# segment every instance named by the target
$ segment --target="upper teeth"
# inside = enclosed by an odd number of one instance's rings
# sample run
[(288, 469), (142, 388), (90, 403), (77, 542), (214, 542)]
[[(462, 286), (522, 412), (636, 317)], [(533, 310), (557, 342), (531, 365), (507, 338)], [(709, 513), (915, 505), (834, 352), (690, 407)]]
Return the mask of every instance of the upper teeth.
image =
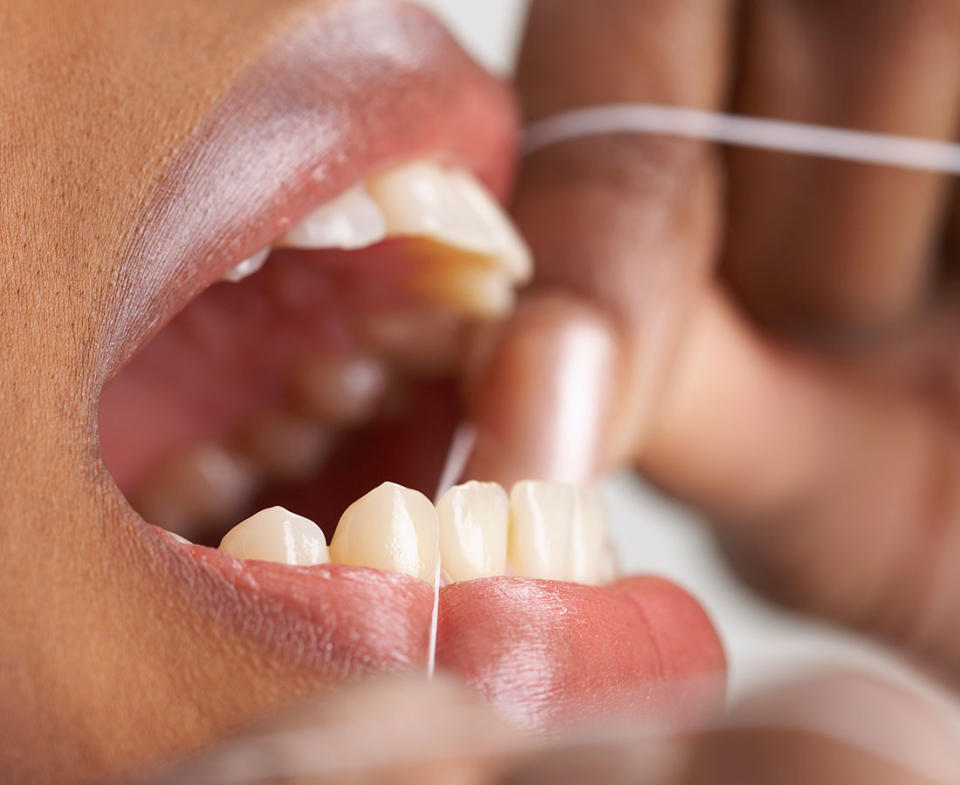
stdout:
[(370, 192), (385, 217), (388, 236), (404, 236), (428, 238), (440, 244), (486, 257), (513, 280), (522, 280), (529, 276), (531, 269), (530, 257), (525, 245), (495, 200), (473, 176), (462, 170), (446, 169), (427, 162), (416, 162), (382, 174), (369, 182)]
[[(496, 201), (472, 175), (463, 170), (443, 167), (431, 162), (421, 161), (407, 164), (374, 176), (365, 183), (360, 183), (317, 209), (288, 231), (278, 244), (292, 247), (310, 249), (355, 249), (369, 246), (390, 238), (419, 238), (446, 250), (444, 261), (455, 271), (454, 275), (447, 274), (441, 284), (454, 304), (479, 315), (499, 313), (510, 303), (512, 286), (529, 278), (533, 267), (528, 249)], [(271, 251), (268, 247), (240, 263), (226, 274), (227, 281), (239, 281), (257, 271)], [(426, 294), (435, 295), (430, 287), (421, 287)], [(428, 278), (436, 271), (431, 266)]]
[[(432, 583), (439, 560), (450, 581), (461, 581), (504, 574), (509, 567), (518, 576), (599, 584), (612, 579), (605, 518), (601, 500), (595, 492), (567, 485), (524, 481), (514, 486), (509, 499), (498, 484), (471, 482), (451, 488), (434, 506), (422, 494), (393, 483), (384, 483), (351, 505), (343, 514), (329, 546), (329, 558), (332, 562), (400, 571)], [(275, 561), (290, 564), (325, 563), (327, 551), (321, 531), (312, 522), (279, 508), (270, 508), (241, 523), (225, 536), (219, 548), (241, 558)]]
[(292, 228), (281, 241), (284, 245), (306, 248), (331, 248), (356, 249), (372, 245), (385, 239), (387, 232), (385, 219), (377, 204), (369, 195), (363, 185), (357, 185), (330, 202), (320, 207)]
[(257, 272), (264, 264), (270, 253), (271, 249), (269, 247), (260, 250), (242, 261), (228, 271), (224, 276), (226, 280), (233, 282), (237, 282)]

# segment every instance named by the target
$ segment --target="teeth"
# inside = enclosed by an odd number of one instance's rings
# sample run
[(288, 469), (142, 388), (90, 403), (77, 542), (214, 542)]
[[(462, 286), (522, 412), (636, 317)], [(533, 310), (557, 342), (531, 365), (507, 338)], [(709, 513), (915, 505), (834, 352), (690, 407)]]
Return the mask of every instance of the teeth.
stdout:
[(199, 524), (218, 521), (236, 514), (252, 492), (256, 477), (249, 464), (239, 456), (215, 444), (198, 444), (166, 461), (136, 492), (136, 507), (144, 518), (165, 528), (189, 533)]
[(361, 329), (370, 346), (387, 359), (391, 365), (406, 373), (422, 376), (440, 375), (455, 367), (461, 353), (463, 342), (463, 326), (460, 318), (451, 311), (418, 308), (402, 311), (389, 311), (372, 314), (361, 325)]
[(374, 415), (388, 385), (389, 375), (385, 365), (375, 358), (362, 355), (318, 355), (302, 365), (293, 378), (293, 393), (304, 412), (319, 422), (333, 426), (354, 426), (364, 423)]
[(326, 563), (330, 561), (323, 532), (313, 521), (292, 513), (282, 507), (276, 506), (262, 510), (238, 524), (226, 534), (220, 544), (219, 549), (241, 559), (266, 561), (292, 565), (306, 566)]
[(261, 418), (248, 427), (240, 437), (239, 444), (246, 454), (256, 461), (268, 477), (284, 481), (301, 479), (320, 463), (332, 446), (333, 434), (322, 426), (303, 417), (283, 411), (276, 411)]
[(440, 531), (440, 546), (443, 568), (453, 582), (505, 574), (509, 505), (505, 491), (497, 483), (481, 483), (472, 481), (465, 484), (452, 487), (436, 502)]
[(282, 245), (306, 248), (325, 248), (356, 249), (374, 245), (386, 237), (386, 223), (381, 210), (362, 185), (358, 185), (319, 208), (293, 227), (281, 241)]
[(423, 494), (388, 481), (374, 489), (348, 507), (341, 517), (330, 544), (330, 555), (333, 562), (402, 572), (433, 583), (440, 557), (437, 510)]
[[(497, 202), (477, 180), (466, 171), (419, 160), (391, 170), (355, 186), (313, 212), (290, 229), (279, 245), (301, 248), (355, 249), (372, 246), (388, 238), (410, 238), (425, 257), (423, 267), (410, 283), (414, 294), (460, 309), (468, 317), (490, 318), (502, 315), (513, 305), (513, 286), (528, 279), (533, 271), (529, 250)], [(269, 247), (238, 264), (223, 277), (237, 282), (259, 270), (270, 253)]]
[(238, 282), (258, 271), (263, 266), (271, 251), (271, 246), (261, 250), (239, 263), (224, 275), (224, 280), (232, 282)]
[(506, 315), (513, 307), (515, 296), (512, 282), (500, 273), (479, 264), (473, 264), (462, 259), (452, 259), (437, 246), (421, 246), (420, 253), (423, 263), (421, 269), (409, 278), (408, 283), (411, 293), (431, 302), (453, 307), (466, 316), (481, 319), (491, 319)]
[(510, 496), (510, 520), (508, 562), (518, 576), (596, 584), (608, 579), (608, 562), (605, 517), (602, 501), (596, 492), (569, 485), (536, 481), (522, 481), (513, 486)]
[(387, 172), (371, 180), (368, 185), (370, 193), (382, 212), (386, 222), (387, 235), (393, 237), (408, 236), (426, 238), (437, 243), (484, 257), (486, 264), (504, 272), (514, 281), (526, 280), (530, 276), (532, 267), (529, 251), (496, 201), (471, 175), (461, 170), (447, 169), (429, 162), (415, 162)]

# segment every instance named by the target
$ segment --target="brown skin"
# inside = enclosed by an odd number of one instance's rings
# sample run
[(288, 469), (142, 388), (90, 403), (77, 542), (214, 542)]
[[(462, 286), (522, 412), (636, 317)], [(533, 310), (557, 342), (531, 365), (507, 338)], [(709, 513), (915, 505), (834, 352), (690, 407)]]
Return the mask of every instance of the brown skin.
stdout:
[[(494, 352), (487, 347), (476, 387), (478, 416), (490, 435), (473, 464), (474, 474), (504, 478), (543, 474), (546, 456), (564, 448), (564, 434), (542, 403), (562, 375), (564, 324), (603, 321), (621, 359), (606, 377), (596, 376), (609, 403), (596, 466), (634, 465), (660, 486), (704, 510), (745, 572), (784, 600), (884, 636), (956, 676), (960, 671), (960, 445), (956, 419), (958, 396), (956, 301), (950, 275), (960, 215), (953, 203), (953, 182), (942, 176), (741, 150), (726, 155), (702, 143), (623, 135), (561, 144), (532, 154), (522, 168), (514, 213), (537, 258), (537, 286)], [(615, 0), (534, 0), (516, 79), (530, 120), (586, 105), (626, 101), (661, 102), (892, 133), (951, 139), (960, 107), (960, 3), (950, 0), (855, 2)], [(522, 378), (547, 380), (535, 387), (512, 382), (533, 330), (545, 360), (523, 364)], [(547, 307), (550, 319), (531, 319)]]
[[(817, 672), (740, 698), (722, 718), (710, 717), (703, 726), (678, 732), (635, 723), (628, 717), (571, 728), (548, 738), (518, 734), (459, 684), (440, 677), (436, 681), (380, 679), (318, 698), (256, 725), (194, 757), (138, 782), (153, 785), (216, 781), (241, 758), (244, 772), (258, 770), (272, 774), (265, 781), (284, 781), (283, 774), (298, 772), (297, 783), (394, 783), (488, 785), (573, 785), (588, 781), (604, 785), (647, 783), (658, 785), (722, 785), (744, 783), (879, 785), (930, 785), (955, 782), (960, 766), (956, 756), (957, 728), (941, 708), (888, 683), (854, 672)], [(369, 738), (378, 738), (376, 755), (371, 754)], [(417, 722), (410, 722), (410, 706), (416, 706)]]
[[(160, 541), (131, 510), (99, 460), (96, 435), (97, 396), (102, 385), (150, 333), (232, 264), (280, 234), (284, 220), (293, 220), (383, 162), (438, 147), (501, 191), (508, 176), (512, 126), (509, 95), (475, 66), (425, 12), (378, 0), (195, 2), (23, 2), (4, 5), (1, 48), (0, 255), (0, 340), (6, 372), (0, 386), (0, 486), (4, 487), (0, 531), (0, 617), (0, 767), (12, 782), (85, 782), (129, 770), (159, 756), (202, 743), (284, 701), (368, 670), (424, 669), (433, 593), (428, 585), (402, 575), (340, 568), (284, 604), (286, 576), (261, 572), (258, 591), (229, 561), (203, 567)], [(351, 93), (330, 77), (349, 76)], [(326, 644), (330, 628), (349, 631)], [(324, 164), (322, 181), (307, 175)]]

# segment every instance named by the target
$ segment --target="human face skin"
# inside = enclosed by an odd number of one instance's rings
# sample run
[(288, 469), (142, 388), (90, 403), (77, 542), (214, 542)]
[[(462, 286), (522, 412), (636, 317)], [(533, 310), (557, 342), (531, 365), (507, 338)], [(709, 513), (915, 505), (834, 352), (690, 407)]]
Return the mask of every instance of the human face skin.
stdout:
[[(120, 774), (180, 750), (202, 745), (225, 730), (290, 699), (366, 672), (425, 668), (433, 588), (404, 574), (336, 565), (299, 571), (276, 565), (242, 566), (210, 549), (177, 547), (134, 512), (99, 458), (97, 404), (104, 385), (167, 321), (240, 259), (275, 239), (291, 222), (384, 164), (433, 154), (473, 172), (495, 195), (507, 192), (515, 130), (511, 98), (502, 86), (477, 69), (424, 11), (386, 1), (316, 2), (249, 0), (228, 3), (17, 0), (4, 9), (0, 48), (2, 141), (0, 195), (0, 296), (5, 374), (0, 386), (0, 486), (3, 490), (0, 590), (0, 764), (13, 780), (28, 782), (84, 781)], [(514, 577), (442, 592), (440, 662), (532, 724), (553, 720), (586, 700), (590, 690), (722, 671), (723, 651), (703, 611), (680, 590), (658, 581), (627, 581), (607, 589), (528, 583)], [(457, 617), (492, 598), (500, 609), (467, 635), (458, 632)], [(544, 622), (544, 637), (517, 647), (504, 645), (533, 622)], [(606, 644), (614, 638), (627, 644), (620, 658)], [(541, 695), (541, 704), (528, 708), (527, 696)]]

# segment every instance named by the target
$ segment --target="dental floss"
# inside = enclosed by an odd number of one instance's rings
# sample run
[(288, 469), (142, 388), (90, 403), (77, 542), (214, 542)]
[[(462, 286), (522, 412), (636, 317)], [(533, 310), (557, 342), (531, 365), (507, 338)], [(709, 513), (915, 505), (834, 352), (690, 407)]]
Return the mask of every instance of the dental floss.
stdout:
[(642, 103), (603, 105), (576, 109), (548, 117), (534, 123), (526, 130), (523, 154), (528, 155), (551, 145), (586, 137), (619, 133), (648, 133), (711, 141), (741, 146), (922, 170), (960, 174), (960, 145), (916, 137), (849, 130), (823, 126), (721, 113), (698, 109)]
[[(461, 478), (476, 442), (476, 429), (468, 423), (464, 422), (456, 427), (440, 476), (434, 499), (435, 504), (442, 495)], [(427, 672), (429, 680), (433, 678), (435, 670), (438, 624), (439, 594), (441, 566), (438, 559), (434, 582), (434, 600), (431, 619)]]
[[(711, 141), (740, 146), (921, 170), (960, 174), (960, 145), (915, 137), (849, 130), (816, 125), (742, 116), (688, 108), (639, 103), (606, 105), (576, 109), (546, 118), (527, 128), (523, 154), (529, 155), (548, 146), (580, 138), (617, 133), (648, 133)], [(435, 501), (461, 477), (476, 441), (476, 430), (466, 422), (456, 428), (439, 481)], [(435, 578), (428, 661), (428, 678), (434, 678), (438, 622), (440, 568), (439, 561)]]
[(455, 429), (440, 477), (434, 499), (435, 502), (461, 478), (477, 441), (476, 428), (469, 423), (461, 422)]

